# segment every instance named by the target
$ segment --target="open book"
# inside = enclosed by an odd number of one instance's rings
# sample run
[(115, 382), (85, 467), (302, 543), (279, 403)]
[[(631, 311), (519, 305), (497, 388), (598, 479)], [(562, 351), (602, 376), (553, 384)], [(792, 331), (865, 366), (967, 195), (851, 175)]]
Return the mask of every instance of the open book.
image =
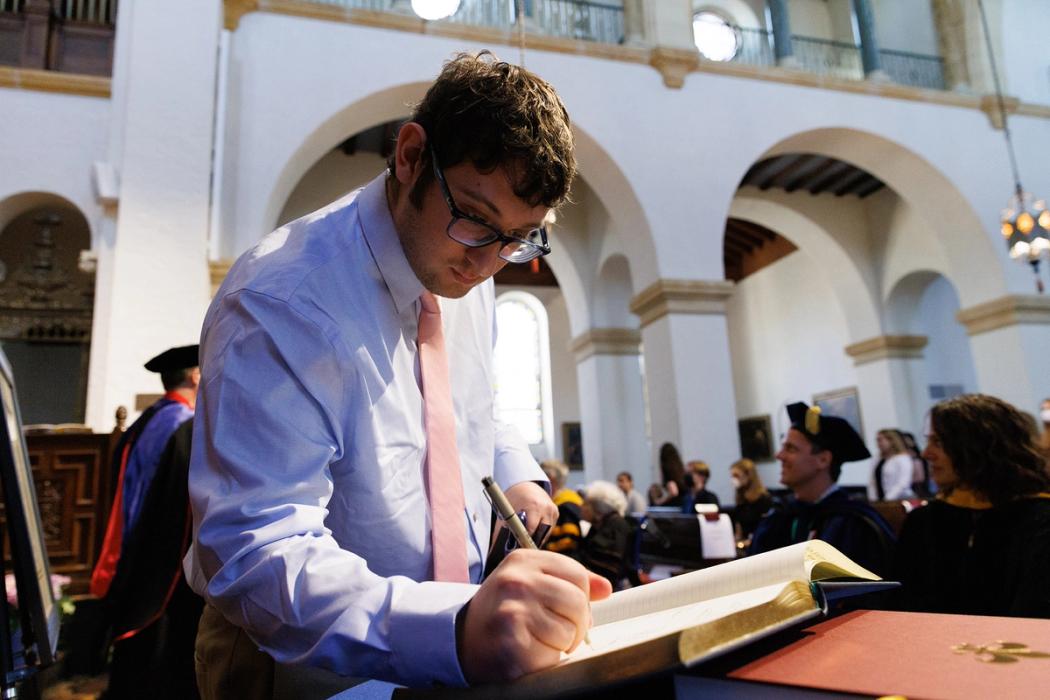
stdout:
[(539, 697), (586, 687), (593, 687), (680, 666), (692, 666), (827, 612), (827, 598), (866, 592), (893, 584), (878, 584), (879, 577), (858, 565), (830, 545), (817, 539), (791, 546), (615, 593), (611, 598), (594, 604), (590, 643), (583, 643), (554, 667), (524, 677), (500, 689), (500, 698)]

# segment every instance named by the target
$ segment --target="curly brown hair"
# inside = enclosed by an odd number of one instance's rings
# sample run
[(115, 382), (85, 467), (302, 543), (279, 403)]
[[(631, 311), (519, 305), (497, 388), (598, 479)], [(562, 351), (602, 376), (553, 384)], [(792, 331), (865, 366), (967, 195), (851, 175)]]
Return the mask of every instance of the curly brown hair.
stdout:
[(1050, 474), (1043, 456), (1038, 450), (1030, 419), (1014, 406), (993, 396), (978, 394), (966, 394), (936, 404), (930, 411), (931, 427), (951, 461), (960, 486), (968, 487), (986, 498), (994, 505), (1000, 505), (1020, 497), (1050, 490)]
[[(422, 126), (435, 149), (440, 166), (448, 168), (468, 159), (480, 172), (489, 173), (501, 166), (506, 167), (513, 180), (514, 193), (531, 206), (544, 205), (553, 209), (566, 199), (576, 171), (573, 136), (567, 111), (553, 88), (546, 82), (526, 69), (498, 60), (489, 50), (475, 54), (461, 53), (448, 61), (415, 110), (410, 120)], [(419, 208), (425, 190), (433, 180), (429, 149), (423, 149), (420, 175), (410, 193), (411, 202)], [(394, 174), (394, 160), (392, 155), (387, 165)]]

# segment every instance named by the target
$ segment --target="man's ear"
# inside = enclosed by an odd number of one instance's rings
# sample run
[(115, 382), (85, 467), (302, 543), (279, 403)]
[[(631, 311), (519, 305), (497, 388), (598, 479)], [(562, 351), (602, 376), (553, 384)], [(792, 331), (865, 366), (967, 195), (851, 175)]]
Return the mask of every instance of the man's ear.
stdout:
[(815, 456), (820, 467), (825, 470), (829, 470), (833, 459), (832, 451), (826, 449), (818, 452), (813, 456)]
[(422, 126), (414, 122), (408, 122), (400, 128), (395, 149), (395, 176), (400, 184), (409, 190), (418, 178), (423, 166), (423, 156), (424, 150), (427, 146), (427, 135)]

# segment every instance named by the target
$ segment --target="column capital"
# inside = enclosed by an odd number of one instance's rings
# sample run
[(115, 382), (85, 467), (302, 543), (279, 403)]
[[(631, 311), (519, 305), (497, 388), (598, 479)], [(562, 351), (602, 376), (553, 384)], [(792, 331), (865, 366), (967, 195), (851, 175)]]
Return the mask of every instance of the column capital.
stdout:
[(661, 46), (657, 46), (650, 50), (649, 64), (660, 72), (665, 86), (672, 88), (681, 88), (684, 84), (685, 77), (699, 65), (699, 55), (697, 51), (693, 50)]
[(928, 343), (927, 337), (919, 335), (881, 335), (845, 347), (846, 354), (853, 358), (855, 367), (882, 359), (920, 359), (923, 355), (923, 349)]
[(1022, 324), (1050, 324), (1050, 298), (1039, 295), (1005, 295), (1005, 296), (958, 311), (956, 315), (957, 320), (965, 326), (968, 334), (972, 336), (1005, 327)]
[(241, 17), (250, 12), (259, 10), (259, 4), (258, 0), (224, 0), (224, 29), (233, 31), (238, 28)]
[(726, 301), (733, 293), (735, 284), (727, 280), (699, 280), (659, 279), (634, 297), (630, 303), (630, 311), (640, 317), (641, 326), (644, 327), (668, 314), (705, 314), (724, 315), (726, 310)]
[(221, 259), (219, 260), (209, 260), (208, 267), (209, 265), (210, 296), (213, 298), (227, 275), (234, 261), (230, 259)]
[(578, 363), (594, 355), (632, 355), (636, 356), (640, 354), (641, 335), (639, 331), (629, 328), (593, 328), (572, 339), (570, 347)]

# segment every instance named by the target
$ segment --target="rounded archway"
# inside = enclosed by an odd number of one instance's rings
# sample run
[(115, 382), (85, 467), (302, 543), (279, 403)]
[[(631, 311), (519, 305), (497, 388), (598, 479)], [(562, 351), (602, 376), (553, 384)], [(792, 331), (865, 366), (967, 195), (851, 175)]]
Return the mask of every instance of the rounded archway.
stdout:
[(82, 259), (82, 253), (91, 249), (91, 232), (85, 216), (74, 204), (60, 196), (45, 192), (25, 192), (0, 201), (0, 340), (18, 384), (20, 407), (24, 423), (82, 423), (84, 418), (95, 287), (94, 267), (91, 259)]

